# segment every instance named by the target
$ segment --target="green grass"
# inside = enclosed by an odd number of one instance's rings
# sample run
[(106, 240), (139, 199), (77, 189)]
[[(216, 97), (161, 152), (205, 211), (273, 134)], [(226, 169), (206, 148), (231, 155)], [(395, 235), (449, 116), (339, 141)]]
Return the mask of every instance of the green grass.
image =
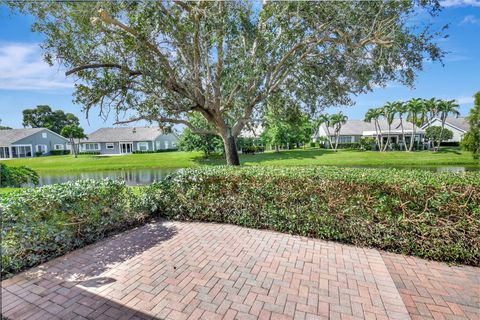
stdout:
[[(348, 150), (340, 150), (336, 153), (329, 150), (317, 149), (294, 150), (251, 155), (241, 155), (242, 164), (248, 166), (309, 166), (326, 165), (349, 166), (389, 166), (398, 167), (459, 166), (476, 167), (480, 166), (479, 162), (474, 160), (470, 153), (461, 151), (456, 148), (446, 148), (438, 152), (423, 151), (407, 153), (402, 151), (390, 152), (379, 152)], [(129, 169), (141, 169), (180, 168), (225, 164), (224, 160), (219, 157), (205, 160), (200, 152), (168, 152), (170, 153), (137, 154), (109, 157), (103, 156), (83, 155), (76, 159), (71, 156), (54, 156), (11, 160), (3, 161), (8, 165), (16, 166), (25, 165), (41, 173), (54, 173), (95, 171)]]
[(16, 190), (20, 190), (22, 188), (0, 188), (0, 194), (3, 194), (11, 192)]

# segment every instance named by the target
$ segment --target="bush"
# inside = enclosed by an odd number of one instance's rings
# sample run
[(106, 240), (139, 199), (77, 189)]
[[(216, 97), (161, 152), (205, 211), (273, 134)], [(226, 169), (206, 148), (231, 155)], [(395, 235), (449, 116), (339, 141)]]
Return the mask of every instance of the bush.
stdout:
[(50, 155), (66, 155), (70, 154), (70, 150), (51, 150), (50, 153)]
[(35, 152), (34, 156), (35, 154), (35, 157), (39, 157), (43, 155), (43, 152), (39, 151)]
[(460, 173), (432, 173), (417, 170), (333, 168), (250, 168), (213, 168), (198, 170), (187, 169), (176, 174), (172, 177), (146, 188), (143, 205), (154, 212), (158, 212), (170, 219), (203, 221), (235, 224), (249, 227), (270, 229), (278, 231), (365, 246), (442, 261), (480, 265), (480, 172)]
[(114, 232), (143, 221), (147, 215), (138, 209), (133, 210), (136, 197), (124, 183), (106, 179), (102, 181), (86, 180), (23, 190), (0, 195), (0, 211), (2, 215), (2, 226), (1, 233), (2, 239), (1, 272), (2, 276), (17, 272), (25, 268), (41, 263), (98, 240)]
[(440, 146), (450, 146), (457, 147), (461, 144), (457, 141), (443, 141), (445, 142), (441, 142)]
[(38, 174), (33, 170), (29, 168), (24, 166), (16, 167), (9, 167), (2, 163), (0, 163), (0, 187), (13, 187), (15, 188), (20, 187), (25, 184), (31, 183), (37, 185), (39, 181)]
[(248, 154), (263, 153), (265, 150), (266, 149), (262, 146), (246, 146), (242, 148), (242, 153), (244, 154)]
[(353, 142), (355, 143), (339, 143), (337, 148), (340, 149), (361, 149), (361, 144), (357, 142)]
[(142, 151), (138, 150), (131, 152), (134, 154), (147, 154), (156, 153), (171, 152), (175, 152), (179, 150), (176, 148), (172, 148), (170, 149), (164, 149), (152, 150)]
[(84, 152), (80, 152), (77, 154), (82, 155), (98, 155), (102, 154), (98, 151), (82, 151)]

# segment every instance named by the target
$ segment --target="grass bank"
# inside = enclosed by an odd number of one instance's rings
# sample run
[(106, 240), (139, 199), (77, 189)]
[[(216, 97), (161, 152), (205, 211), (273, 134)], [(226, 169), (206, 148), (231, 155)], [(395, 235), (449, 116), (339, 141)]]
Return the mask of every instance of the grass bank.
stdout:
[[(439, 152), (422, 151), (418, 152), (378, 152), (351, 150), (340, 150), (336, 153), (329, 150), (308, 148), (308, 149), (291, 150), (278, 152), (266, 152), (262, 154), (250, 155), (241, 155), (241, 163), (246, 166), (324, 166), (328, 165), (345, 166), (393, 166), (397, 167), (436, 166), (465, 166), (469, 167), (480, 166), (479, 162), (474, 160), (470, 153), (453, 148), (443, 149)], [(26, 165), (40, 173), (52, 173), (130, 169), (184, 168), (218, 165), (224, 165), (224, 160), (219, 157), (204, 159), (201, 152), (169, 152), (171, 153), (137, 154), (110, 157), (104, 156), (83, 155), (76, 159), (70, 156), (56, 156), (9, 160), (3, 161), (10, 166)]]

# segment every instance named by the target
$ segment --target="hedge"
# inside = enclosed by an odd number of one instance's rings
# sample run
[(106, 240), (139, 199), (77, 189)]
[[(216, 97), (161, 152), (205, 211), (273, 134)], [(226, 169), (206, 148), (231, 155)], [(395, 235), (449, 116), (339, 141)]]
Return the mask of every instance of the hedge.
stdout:
[(14, 167), (8, 166), (0, 162), (0, 188), (5, 187), (12, 187), (16, 188), (21, 187), (25, 184), (31, 183), (38, 186), (39, 178), (37, 172), (32, 169), (25, 166)]
[(138, 150), (131, 152), (134, 154), (144, 154), (159, 153), (170, 152), (174, 152), (178, 151), (178, 148), (172, 148), (168, 149), (164, 149), (150, 150), (140, 151), (142, 150)]
[(0, 195), (0, 211), (2, 220), (1, 239), (1, 271), (2, 277), (20, 271), (25, 268), (33, 266), (93, 242), (110, 234), (142, 222), (149, 215), (135, 208), (136, 195), (124, 183), (107, 179), (102, 181), (85, 180), (22, 190)]
[(480, 265), (480, 172), (460, 173), (434, 173), (416, 170), (335, 168), (331, 167), (307, 168), (231, 168), (187, 169), (175, 174), (170, 178), (144, 189), (143, 204), (150, 210), (170, 219), (203, 221), (235, 224), (248, 227), (266, 229), (369, 247), (441, 261)]

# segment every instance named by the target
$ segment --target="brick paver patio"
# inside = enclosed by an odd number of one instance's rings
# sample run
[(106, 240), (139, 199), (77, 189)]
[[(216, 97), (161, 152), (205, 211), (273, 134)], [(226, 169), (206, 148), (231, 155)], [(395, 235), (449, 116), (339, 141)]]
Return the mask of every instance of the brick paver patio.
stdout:
[(471, 267), (450, 267), (445, 264), (323, 241), (260, 230), (255, 230), (227, 225), (199, 223), (159, 222), (133, 230), (59, 258), (2, 282), (2, 313), (10, 319), (264, 319), (479, 319), (479, 269)]

